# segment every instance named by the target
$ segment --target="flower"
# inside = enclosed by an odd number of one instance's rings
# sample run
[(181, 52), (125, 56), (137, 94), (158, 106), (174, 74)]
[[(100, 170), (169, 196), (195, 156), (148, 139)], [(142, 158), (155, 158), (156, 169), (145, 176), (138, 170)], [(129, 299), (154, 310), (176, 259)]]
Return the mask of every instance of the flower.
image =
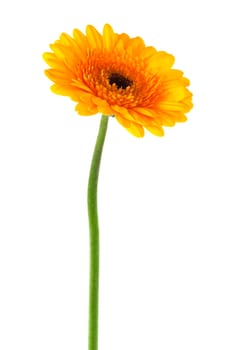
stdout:
[(73, 37), (63, 32), (60, 37), (50, 48), (54, 52), (44, 53), (43, 58), (51, 68), (45, 71), (47, 77), (55, 83), (50, 89), (56, 94), (68, 96), (77, 103), (76, 110), (80, 115), (87, 116), (99, 113), (109, 116), (115, 116), (116, 120), (134, 136), (143, 137), (145, 129), (158, 136), (164, 135), (163, 126), (172, 126), (177, 122), (183, 122), (187, 119), (185, 115), (192, 107), (192, 94), (187, 88), (189, 80), (183, 76), (183, 72), (172, 68), (174, 61), (174, 56), (163, 51), (157, 51), (154, 47), (146, 46), (143, 40), (139, 37), (131, 38), (126, 34), (116, 34), (109, 24), (105, 24), (102, 35), (91, 25), (86, 26), (86, 35), (74, 28)]

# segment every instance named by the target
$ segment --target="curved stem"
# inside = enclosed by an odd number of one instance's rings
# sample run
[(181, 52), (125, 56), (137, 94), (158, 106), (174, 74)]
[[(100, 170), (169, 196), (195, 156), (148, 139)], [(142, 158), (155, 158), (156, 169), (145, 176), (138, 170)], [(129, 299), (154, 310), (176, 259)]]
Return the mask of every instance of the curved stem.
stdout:
[(89, 177), (88, 188), (88, 214), (89, 220), (90, 242), (90, 271), (89, 294), (89, 321), (88, 344), (88, 350), (98, 350), (98, 305), (99, 283), (99, 228), (98, 221), (97, 198), (98, 177), (102, 152), (107, 129), (108, 122), (109, 116), (102, 115), (101, 121), (92, 160)]

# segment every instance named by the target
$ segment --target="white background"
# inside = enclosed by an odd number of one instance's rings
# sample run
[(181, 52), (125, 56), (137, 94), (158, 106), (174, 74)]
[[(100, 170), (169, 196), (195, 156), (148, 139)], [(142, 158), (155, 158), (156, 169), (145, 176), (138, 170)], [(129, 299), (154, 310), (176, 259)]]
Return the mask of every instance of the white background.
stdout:
[(0, 350), (87, 350), (88, 266), (88, 225), (86, 209), (86, 189), (89, 167), (100, 117), (80, 117), (74, 111), (75, 104), (68, 98), (54, 95), (49, 90), (51, 83), (43, 74), (46, 65), (40, 56), (63, 31), (71, 33), (73, 28), (85, 29), (86, 24), (93, 24), (101, 31), (104, 23), (110, 23), (116, 32), (125, 32), (132, 36), (141, 35), (147, 44), (176, 55), (175, 67), (184, 71), (191, 83), (195, 107), (188, 115), (188, 122), (166, 129), (165, 138), (158, 138), (148, 133), (143, 139), (137, 139), (126, 132), (114, 119), (110, 120), (101, 169), (99, 189), (99, 209), (101, 231), (100, 331), (99, 350), (184, 350), (233, 350), (233, 255), (232, 118), (233, 71), (232, 36), (232, 15), (229, 1), (175, 1), (171, 0), (151, 1), (71, 1), (23, 1), (4, 1), (0, 10), (1, 39), (0, 90), (0, 276)]

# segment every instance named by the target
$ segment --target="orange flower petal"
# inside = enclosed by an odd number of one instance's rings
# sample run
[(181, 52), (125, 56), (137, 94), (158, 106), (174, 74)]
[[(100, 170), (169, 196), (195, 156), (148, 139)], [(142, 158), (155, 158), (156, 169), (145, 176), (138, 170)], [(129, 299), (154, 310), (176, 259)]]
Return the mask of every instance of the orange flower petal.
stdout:
[(161, 136), (160, 137), (164, 135), (164, 131), (162, 127), (147, 127), (145, 128), (153, 134), (157, 136)]
[(131, 122), (126, 119), (119, 116), (116, 116), (116, 118), (121, 125), (125, 128), (133, 135), (139, 138), (143, 137), (144, 135), (144, 131), (143, 127), (135, 123)]
[(103, 30), (103, 45), (105, 49), (110, 50), (113, 45), (115, 42), (115, 35), (112, 28), (109, 24), (105, 24)]
[(102, 39), (100, 34), (99, 33), (93, 26), (89, 25), (86, 28), (87, 39), (90, 47), (92, 47), (94, 49), (102, 49)]
[(76, 106), (75, 110), (81, 115), (84, 116), (88, 116), (98, 113), (97, 107), (92, 105), (88, 105), (85, 103), (81, 103), (81, 102)]

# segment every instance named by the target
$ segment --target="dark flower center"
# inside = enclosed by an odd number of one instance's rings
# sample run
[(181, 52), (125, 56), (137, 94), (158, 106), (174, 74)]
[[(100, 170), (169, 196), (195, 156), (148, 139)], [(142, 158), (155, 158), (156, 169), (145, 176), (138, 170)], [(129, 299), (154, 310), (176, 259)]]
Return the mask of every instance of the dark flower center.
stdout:
[(129, 79), (118, 73), (111, 73), (108, 78), (109, 82), (111, 85), (116, 84), (117, 88), (120, 89), (120, 88), (125, 89), (129, 86), (131, 86), (133, 82)]

